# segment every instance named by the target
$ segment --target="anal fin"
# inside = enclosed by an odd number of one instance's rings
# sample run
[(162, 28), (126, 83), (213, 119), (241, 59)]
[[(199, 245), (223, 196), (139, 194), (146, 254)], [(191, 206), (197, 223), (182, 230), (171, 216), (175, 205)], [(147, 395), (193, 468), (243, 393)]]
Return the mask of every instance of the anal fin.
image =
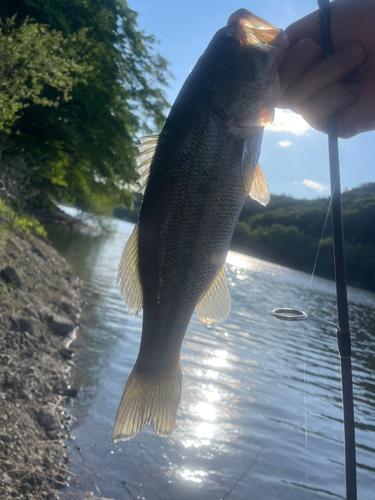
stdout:
[(218, 272), (210, 286), (202, 296), (199, 301), (196, 307), (197, 318), (202, 323), (208, 325), (215, 323), (219, 323), (227, 319), (231, 308), (231, 300), (226, 277), (225, 273), (224, 264)]
[(121, 257), (117, 275), (117, 282), (120, 292), (129, 311), (133, 316), (137, 315), (143, 305), (143, 293), (139, 275), (138, 244), (138, 222), (126, 244)]

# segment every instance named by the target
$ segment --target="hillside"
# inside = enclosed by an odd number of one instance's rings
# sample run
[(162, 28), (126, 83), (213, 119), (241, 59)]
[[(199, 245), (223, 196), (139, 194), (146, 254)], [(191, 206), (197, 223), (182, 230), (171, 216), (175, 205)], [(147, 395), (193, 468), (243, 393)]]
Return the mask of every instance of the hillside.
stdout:
[[(232, 248), (251, 255), (307, 272), (312, 272), (320, 240), (321, 246), (316, 271), (318, 275), (329, 278), (333, 278), (332, 230), (330, 214), (323, 234), (323, 230), (329, 207), (329, 197), (313, 200), (297, 200), (290, 197), (273, 195), (268, 206), (264, 208), (249, 198), (246, 203), (236, 227), (232, 242)], [(374, 222), (375, 208), (375, 183), (369, 183), (342, 194), (348, 284), (375, 291), (375, 226)]]

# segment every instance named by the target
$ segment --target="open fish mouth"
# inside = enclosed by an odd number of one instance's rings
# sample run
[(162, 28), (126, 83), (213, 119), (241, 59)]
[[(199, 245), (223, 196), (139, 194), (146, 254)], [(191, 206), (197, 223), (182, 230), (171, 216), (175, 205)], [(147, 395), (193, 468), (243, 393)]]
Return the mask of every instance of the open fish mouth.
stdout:
[(246, 39), (247, 44), (252, 45), (261, 51), (268, 52), (277, 48), (286, 48), (289, 44), (286, 34), (284, 33), (282, 29), (277, 28), (270, 23), (257, 16), (251, 12), (245, 9), (239, 9), (230, 16), (227, 22), (228, 26), (232, 24), (236, 25), (241, 24), (246, 35), (247, 41)]

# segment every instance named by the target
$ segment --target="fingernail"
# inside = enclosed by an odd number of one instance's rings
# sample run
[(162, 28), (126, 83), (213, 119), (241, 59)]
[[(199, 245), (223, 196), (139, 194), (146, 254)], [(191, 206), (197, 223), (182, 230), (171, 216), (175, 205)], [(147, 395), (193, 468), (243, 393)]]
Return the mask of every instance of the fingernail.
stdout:
[(294, 59), (301, 62), (311, 57), (316, 51), (317, 45), (314, 40), (307, 38), (302, 40), (295, 46), (294, 57)]
[(353, 62), (357, 60), (362, 58), (364, 55), (364, 51), (360, 44), (356, 43), (345, 48), (342, 52), (342, 60), (345, 62)]

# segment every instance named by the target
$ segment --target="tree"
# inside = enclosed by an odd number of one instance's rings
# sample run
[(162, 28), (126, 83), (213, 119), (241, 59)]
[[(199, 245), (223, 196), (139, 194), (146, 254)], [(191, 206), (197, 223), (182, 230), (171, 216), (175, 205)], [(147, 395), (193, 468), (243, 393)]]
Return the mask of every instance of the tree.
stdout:
[[(72, 89), (82, 76), (84, 69), (82, 65), (77, 64), (77, 55), (72, 47), (66, 47), (66, 41), (59, 32), (47, 30), (46, 26), (35, 23), (30, 23), (27, 18), (21, 26), (14, 28), (15, 16), (0, 23), (0, 132), (11, 133), (13, 125), (20, 116), (20, 110), (31, 104), (45, 106), (58, 106), (60, 100), (69, 101)], [(46, 85), (58, 91), (54, 96), (41, 96)]]
[[(312, 200), (297, 200), (287, 197), (273, 195), (267, 207), (259, 208), (248, 202), (233, 235), (232, 246), (235, 250), (248, 253), (262, 259), (271, 261), (310, 273), (316, 263), (315, 274), (321, 276), (333, 279), (333, 253), (331, 231), (331, 221), (329, 216), (329, 198)], [(375, 242), (375, 231), (373, 221), (373, 215), (375, 208), (375, 183), (369, 183), (343, 193), (343, 215), (345, 231), (345, 248), (348, 284), (375, 291), (375, 255), (373, 250)]]
[(162, 88), (167, 84), (168, 73), (167, 62), (154, 50), (155, 40), (153, 36), (144, 34), (137, 26), (137, 13), (130, 9), (124, 0), (33, 0), (18, 0), (0, 4), (0, 18), (5, 19), (16, 15), (14, 28), (19, 29), (28, 17), (37, 23), (48, 26), (51, 33), (58, 33), (66, 50), (71, 51), (71, 62), (84, 69), (77, 78), (76, 69), (71, 68), (71, 76), (75, 78), (73, 87), (67, 90), (70, 99), (63, 99), (64, 89), (45, 83), (39, 98), (59, 103), (57, 107), (42, 106), (40, 102), (27, 98), (18, 120), (11, 127), (10, 140), (11, 148), (3, 152), (3, 161), (8, 164), (10, 155), (27, 153), (31, 156), (30, 167), (34, 169), (30, 182), (40, 193), (37, 200), (40, 205), (45, 204), (48, 196), (58, 197), (76, 202), (80, 207), (87, 207), (90, 203), (113, 204), (129, 204), (130, 194), (123, 189), (126, 183), (134, 179), (134, 143), (136, 136), (152, 127), (159, 130), (164, 120), (164, 111), (168, 105)]

